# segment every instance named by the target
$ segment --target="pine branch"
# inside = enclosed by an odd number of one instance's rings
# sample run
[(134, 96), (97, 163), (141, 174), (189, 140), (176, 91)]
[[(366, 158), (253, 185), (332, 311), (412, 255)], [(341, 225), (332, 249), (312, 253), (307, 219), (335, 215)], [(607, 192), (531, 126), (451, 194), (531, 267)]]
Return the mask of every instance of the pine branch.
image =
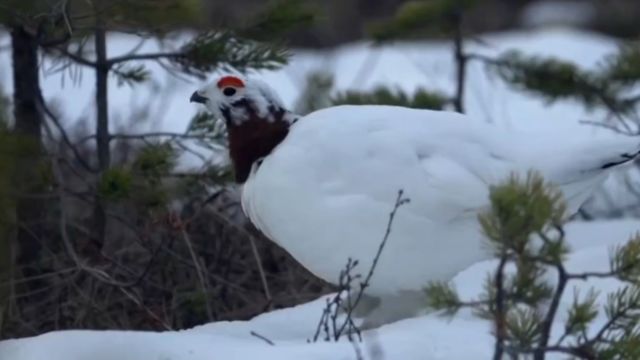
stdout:
[(179, 52), (158, 52), (156, 53), (132, 54), (119, 56), (111, 58), (106, 62), (107, 66), (111, 67), (117, 64), (125, 62), (134, 61), (149, 60), (153, 60), (170, 59), (168, 60), (176, 59), (183, 55)]
[(621, 46), (617, 54), (610, 56), (606, 61), (606, 67), (604, 71), (604, 76), (611, 81), (625, 85), (633, 86), (635, 84), (640, 80), (640, 47), (638, 44)]
[[(640, 354), (640, 235), (617, 249), (611, 256), (609, 272), (568, 273), (564, 265), (568, 249), (562, 224), (566, 220), (565, 207), (557, 192), (544, 183), (540, 177), (531, 173), (523, 183), (513, 176), (508, 183), (493, 189), (490, 194), (491, 210), (480, 217), (481, 226), (499, 262), (496, 273), (487, 282), (480, 302), (463, 302), (451, 287), (444, 285), (427, 287), (429, 303), (453, 310), (469, 306), (480, 316), (493, 321), (495, 329), (494, 359), (501, 359), (506, 356), (516, 359), (523, 355), (529, 355), (536, 360), (542, 360), (550, 353), (563, 353), (581, 359), (637, 359)], [(582, 299), (575, 292), (573, 304), (568, 311), (563, 332), (552, 345), (551, 338), (554, 323), (559, 314), (560, 302), (570, 281), (575, 280), (585, 280), (591, 278), (614, 278), (631, 284), (609, 295), (605, 310), (608, 320), (592, 337), (587, 331), (599, 313), (596, 303), (598, 293), (592, 290)], [(557, 273), (557, 285), (551, 290), (542, 279), (545, 271), (541, 266), (551, 266)], [(515, 276), (507, 276), (504, 272), (507, 263), (514, 263), (517, 269)], [(542, 246), (531, 246), (532, 234), (542, 241)], [(543, 303), (546, 309), (543, 314), (538, 313)]]
[(180, 56), (172, 57), (170, 60), (180, 67), (185, 73), (197, 76), (202, 76), (218, 68), (233, 68), (239, 71), (245, 71), (249, 69), (265, 69), (272, 70), (278, 68), (286, 63), (289, 57), (289, 52), (285, 49), (272, 45), (257, 42), (237, 37), (230, 32), (222, 31), (215, 31), (199, 35), (180, 49)]
[(588, 71), (580, 69), (576, 64), (552, 58), (528, 57), (516, 51), (507, 52), (496, 59), (478, 54), (466, 54), (466, 59), (480, 61), (496, 72), (501, 79), (519, 89), (539, 96), (551, 103), (561, 100), (578, 100), (590, 109), (602, 105), (617, 117), (631, 113), (640, 102), (640, 95), (628, 96), (629, 91), (640, 71), (640, 57), (637, 50), (624, 52), (622, 49), (620, 54), (611, 57), (607, 62), (608, 65), (598, 70)]
[(69, 51), (66, 47), (58, 46), (54, 47), (50, 48), (53, 49), (78, 64), (93, 68), (97, 67), (97, 63), (94, 61), (89, 60), (82, 56)]

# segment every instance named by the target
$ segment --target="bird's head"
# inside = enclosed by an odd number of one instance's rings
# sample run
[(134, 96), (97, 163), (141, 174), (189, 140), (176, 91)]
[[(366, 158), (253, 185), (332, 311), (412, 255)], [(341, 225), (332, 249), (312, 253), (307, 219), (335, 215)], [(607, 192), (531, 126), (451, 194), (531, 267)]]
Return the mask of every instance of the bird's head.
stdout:
[(228, 131), (229, 151), (235, 170), (236, 180), (241, 183), (247, 180), (254, 163), (266, 156), (287, 136), (291, 124), (296, 121), (297, 116), (286, 110), (282, 102), (275, 92), (264, 82), (232, 75), (226, 75), (217, 79), (212, 83), (203, 87), (192, 94), (190, 101), (202, 104), (217, 118), (224, 120)]
[(224, 120), (228, 126), (238, 126), (247, 121), (254, 120), (274, 121), (290, 119), (281, 119), (284, 114), (288, 113), (285, 109), (282, 102), (275, 92), (265, 83), (256, 79), (251, 79), (233, 75), (225, 75), (196, 91), (192, 94), (190, 101), (202, 104), (216, 117)]

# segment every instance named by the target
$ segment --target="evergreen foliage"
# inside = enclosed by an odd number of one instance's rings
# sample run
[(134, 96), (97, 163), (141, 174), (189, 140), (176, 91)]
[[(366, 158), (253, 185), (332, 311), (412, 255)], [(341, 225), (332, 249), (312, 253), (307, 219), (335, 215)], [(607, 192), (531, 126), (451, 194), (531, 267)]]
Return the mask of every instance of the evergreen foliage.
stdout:
[(436, 91), (430, 91), (419, 88), (412, 94), (408, 94), (400, 89), (391, 89), (385, 86), (379, 86), (370, 91), (359, 91), (349, 90), (332, 95), (334, 83), (332, 75), (322, 72), (310, 73), (307, 79), (306, 86), (299, 98), (295, 107), (298, 114), (306, 114), (315, 110), (331, 106), (344, 105), (358, 105), (373, 104), (382, 105), (401, 106), (419, 109), (424, 109), (443, 110), (451, 101), (443, 94)]
[(269, 44), (261, 43), (236, 37), (233, 33), (225, 31), (215, 31), (201, 34), (194, 38), (190, 43), (186, 44), (176, 56), (171, 56), (172, 60), (180, 66), (183, 72), (203, 77), (208, 73), (219, 68), (226, 70), (233, 69), (240, 71), (263, 69), (273, 70), (285, 64), (288, 58), (288, 50)]
[(149, 144), (143, 147), (139, 152), (133, 162), (131, 171), (136, 175), (134, 187), (137, 190), (133, 196), (133, 200), (140, 204), (140, 208), (151, 210), (166, 208), (171, 197), (170, 193), (172, 189), (164, 180), (171, 174), (177, 164), (178, 151), (170, 143), (164, 142), (163, 143)]
[[(637, 359), (640, 339), (640, 237), (636, 236), (627, 243), (612, 252), (609, 272), (570, 273), (564, 266), (569, 249), (564, 237), (563, 225), (566, 220), (565, 206), (559, 194), (534, 173), (530, 173), (525, 180), (513, 177), (505, 184), (490, 191), (491, 209), (481, 215), (479, 220), (488, 243), (499, 263), (495, 272), (488, 277), (482, 294), (476, 300), (462, 300), (453, 287), (445, 283), (432, 283), (426, 287), (430, 307), (452, 315), (462, 308), (472, 308), (477, 315), (494, 323), (496, 360), (506, 356), (517, 359), (532, 355), (534, 359), (544, 359), (549, 353), (559, 353), (578, 359)], [(597, 304), (598, 292), (592, 289), (584, 295), (574, 291), (572, 304), (566, 314), (558, 314), (560, 300), (571, 282), (592, 278), (608, 278), (621, 280), (621, 289), (606, 295), (607, 301), (602, 309)], [(566, 319), (560, 337), (551, 337), (554, 320), (560, 316)], [(608, 320), (605, 324), (596, 323), (595, 318), (603, 312)], [(555, 286), (549, 282), (547, 274), (555, 274)], [(515, 272), (507, 271), (507, 263), (515, 266)]]
[(352, 104), (353, 105), (370, 104), (391, 105), (422, 109), (430, 109), (439, 110), (443, 109), (448, 100), (443, 94), (436, 92), (432, 92), (422, 89), (417, 89), (412, 96), (399, 89), (394, 91), (385, 86), (380, 86), (369, 92), (347, 91), (339, 94), (331, 100), (334, 105)]
[(116, 201), (126, 199), (131, 196), (131, 186), (132, 178), (130, 173), (124, 169), (114, 167), (109, 169), (103, 173), (100, 181), (98, 185), (98, 193), (100, 197), (112, 201)]
[[(96, 103), (95, 134), (80, 134), (40, 96), (37, 76), (30, 79), (28, 88), (37, 90), (30, 98), (42, 120), (30, 134), (38, 140), (43, 133), (43, 146), (38, 148), (44, 168), (28, 179), (17, 179), (10, 170), (21, 167), (13, 161), (17, 154), (33, 152), (29, 142), (8, 134), (3, 122), (0, 131), (0, 171), (0, 195), (0, 219), (0, 331), (0, 337), (17, 337), (68, 328), (96, 328), (167, 329), (187, 327), (218, 319), (252, 317), (270, 306), (285, 306), (302, 301), (295, 296), (280, 296), (296, 284), (310, 284), (317, 295), (327, 286), (308, 274), (279, 249), (248, 231), (241, 216), (229, 165), (223, 161), (204, 162), (200, 171), (185, 171), (176, 166), (180, 155), (198, 156), (202, 147), (221, 155), (226, 151), (225, 127), (206, 113), (197, 114), (187, 132), (113, 133), (109, 108), (108, 81), (117, 81), (120, 86), (139, 86), (151, 80), (146, 64), (153, 60), (173, 75), (202, 77), (220, 69), (245, 72), (258, 69), (274, 69), (286, 64), (289, 54), (281, 36), (314, 18), (302, 0), (277, 0), (266, 2), (263, 10), (232, 24), (215, 24), (204, 29), (200, 0), (132, 0), (98, 1), (72, 0), (20, 1), (8, 0), (0, 3), (0, 24), (18, 30), (31, 47), (56, 63), (52, 68), (75, 74), (78, 66), (96, 74)], [(5, 270), (14, 265), (6, 233), (19, 228), (29, 232), (36, 226), (43, 231), (37, 241), (39, 255), (30, 256), (25, 250), (25, 262), (37, 271), (25, 273)], [(160, 44), (158, 52), (135, 51), (117, 55), (109, 48), (108, 33), (125, 33), (145, 41), (152, 38)], [(12, 192), (19, 192), (32, 207), (46, 210), (42, 216), (25, 223), (16, 213)], [(172, 30), (193, 29), (194, 37), (176, 49)], [(146, 113), (131, 115), (138, 121), (144, 121)], [(267, 264), (278, 264), (268, 269), (262, 267), (262, 256)], [(7, 301), (11, 301), (11, 311), (2, 311)], [(22, 286), (7, 286), (14, 281)]]
[(549, 102), (553, 102), (565, 100), (574, 100), (579, 102), (589, 109), (600, 107), (619, 115), (631, 115), (637, 107), (640, 101), (640, 97), (634, 93), (634, 87), (640, 80), (640, 58), (637, 46), (629, 45), (620, 48), (618, 52), (604, 59), (596, 70), (585, 70), (573, 63), (552, 58), (547, 58), (535, 56), (527, 56), (515, 51), (509, 51), (495, 60), (489, 59), (483, 59), (492, 70), (499, 75), (501, 79), (518, 89), (529, 92)]
[(183, 72), (203, 76), (219, 67), (226, 70), (233, 69), (240, 71), (266, 69), (271, 70), (279, 68), (287, 62), (289, 53), (284, 45), (276, 39), (297, 27), (310, 24), (314, 20), (313, 12), (300, 0), (275, 0), (267, 3), (264, 9), (249, 19), (241, 26), (231, 26), (227, 29), (203, 32), (183, 47), (173, 60), (182, 67)]

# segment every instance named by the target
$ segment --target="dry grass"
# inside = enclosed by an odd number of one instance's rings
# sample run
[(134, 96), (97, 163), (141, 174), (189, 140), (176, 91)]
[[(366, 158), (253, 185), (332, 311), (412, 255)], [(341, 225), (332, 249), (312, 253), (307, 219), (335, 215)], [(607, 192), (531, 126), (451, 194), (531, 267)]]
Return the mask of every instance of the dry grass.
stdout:
[[(216, 320), (248, 319), (269, 309), (285, 307), (307, 301), (329, 291), (330, 287), (307, 272), (284, 251), (255, 231), (242, 214), (238, 201), (238, 191), (234, 185), (217, 185), (214, 196), (208, 193), (186, 195), (173, 191), (166, 206), (151, 209), (135, 201), (126, 200), (111, 204), (107, 207), (108, 223), (106, 241), (100, 249), (96, 249), (92, 224), (92, 175), (85, 172), (66, 155), (54, 164), (53, 174), (58, 178), (47, 191), (33, 198), (47, 209), (46, 216), (35, 224), (13, 224), (7, 236), (12, 237), (16, 227), (21, 226), (41, 235), (42, 253), (30, 263), (13, 266), (8, 273), (0, 276), (0, 338), (28, 336), (59, 329), (144, 329), (148, 330), (181, 329)], [(136, 148), (119, 148), (119, 157), (125, 163), (135, 155)], [(200, 174), (197, 180), (208, 181)], [(175, 185), (175, 178), (166, 183)]]

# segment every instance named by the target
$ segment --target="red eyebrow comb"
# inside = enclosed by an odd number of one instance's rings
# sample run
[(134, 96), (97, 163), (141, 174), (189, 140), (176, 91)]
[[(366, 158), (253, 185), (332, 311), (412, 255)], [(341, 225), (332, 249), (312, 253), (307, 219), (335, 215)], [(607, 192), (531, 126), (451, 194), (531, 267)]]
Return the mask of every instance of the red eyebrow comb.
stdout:
[(234, 76), (223, 76), (217, 83), (218, 88), (222, 88), (231, 86), (232, 87), (244, 87), (245, 85), (243, 81), (239, 78)]

